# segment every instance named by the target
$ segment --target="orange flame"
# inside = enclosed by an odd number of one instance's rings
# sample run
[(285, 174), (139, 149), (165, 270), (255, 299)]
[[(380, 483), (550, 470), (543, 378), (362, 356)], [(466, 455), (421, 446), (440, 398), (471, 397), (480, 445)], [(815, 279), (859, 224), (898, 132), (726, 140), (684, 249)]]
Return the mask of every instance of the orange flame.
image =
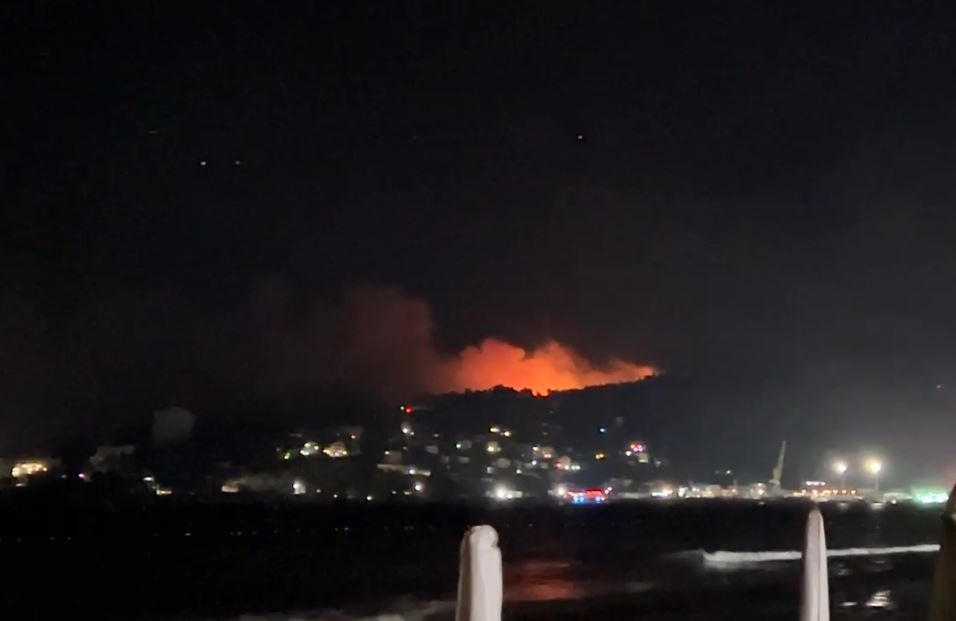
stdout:
[(487, 338), (480, 345), (466, 348), (449, 365), (454, 390), (483, 390), (504, 386), (519, 390), (530, 389), (535, 395), (546, 395), (553, 391), (570, 390), (602, 385), (638, 381), (657, 374), (653, 366), (640, 365), (614, 358), (605, 365), (597, 367), (570, 348), (555, 341), (549, 341), (530, 351), (497, 339)]

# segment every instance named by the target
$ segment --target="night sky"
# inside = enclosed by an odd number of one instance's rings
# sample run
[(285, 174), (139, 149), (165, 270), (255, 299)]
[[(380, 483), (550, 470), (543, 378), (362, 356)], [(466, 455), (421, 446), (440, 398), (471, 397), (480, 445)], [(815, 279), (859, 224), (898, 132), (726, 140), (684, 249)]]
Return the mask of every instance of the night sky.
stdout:
[(673, 415), (692, 420), (683, 451), (756, 468), (768, 467), (780, 439), (788, 436), (808, 464), (830, 451), (885, 450), (888, 471), (953, 480), (956, 400), (956, 37), (945, 5), (879, 2), (539, 3), (276, 3), (21, 3), (4, 5), (4, 91), (0, 121), (0, 451), (41, 445), (92, 430), (104, 434), (173, 403), (207, 416), (227, 417), (241, 404), (291, 402), (334, 386), (388, 399), (422, 383), (429, 356), (448, 355), (491, 336), (529, 349), (555, 339), (598, 364), (615, 357), (659, 368), (680, 387)]

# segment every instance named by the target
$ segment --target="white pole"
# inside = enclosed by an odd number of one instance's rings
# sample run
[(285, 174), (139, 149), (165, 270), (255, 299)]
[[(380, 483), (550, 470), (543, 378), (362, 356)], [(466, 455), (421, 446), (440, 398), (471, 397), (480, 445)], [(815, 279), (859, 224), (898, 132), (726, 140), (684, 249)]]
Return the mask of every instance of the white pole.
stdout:
[(823, 519), (818, 507), (814, 507), (808, 515), (803, 552), (803, 583), (802, 588), (800, 621), (829, 621), (829, 601), (827, 552)]
[(501, 621), (503, 594), (502, 561), (498, 543), (498, 534), (492, 526), (483, 525), (471, 528), (463, 537), (460, 550), (460, 570), (455, 621)]
[(954, 486), (943, 514), (943, 523), (939, 554), (937, 558), (929, 616), (930, 621), (953, 621), (956, 617), (956, 486)]

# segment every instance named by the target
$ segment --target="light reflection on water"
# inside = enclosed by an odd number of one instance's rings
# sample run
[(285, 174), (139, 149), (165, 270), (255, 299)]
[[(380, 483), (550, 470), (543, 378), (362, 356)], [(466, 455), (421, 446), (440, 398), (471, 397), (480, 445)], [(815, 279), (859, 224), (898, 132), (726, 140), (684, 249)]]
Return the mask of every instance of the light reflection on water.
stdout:
[(504, 600), (513, 603), (540, 602), (584, 599), (590, 597), (615, 593), (632, 593), (649, 589), (652, 585), (645, 583), (630, 583), (619, 580), (589, 578), (581, 576), (579, 571), (574, 570), (577, 566), (567, 561), (541, 560), (529, 560), (507, 564), (503, 567), (504, 579)]
[[(864, 608), (886, 610), (894, 610), (896, 607), (892, 591), (888, 589), (874, 591), (861, 606)], [(837, 606), (841, 608), (854, 608), (860, 606), (860, 602), (853, 600), (837, 601)]]
[(584, 586), (570, 575), (570, 563), (562, 561), (531, 560), (514, 564), (507, 564), (504, 568), (505, 600), (512, 602), (523, 602), (579, 599), (587, 595)]
[(865, 607), (869, 608), (888, 609), (892, 609), (894, 605), (892, 598), (892, 592), (889, 590), (878, 590), (865, 602)]

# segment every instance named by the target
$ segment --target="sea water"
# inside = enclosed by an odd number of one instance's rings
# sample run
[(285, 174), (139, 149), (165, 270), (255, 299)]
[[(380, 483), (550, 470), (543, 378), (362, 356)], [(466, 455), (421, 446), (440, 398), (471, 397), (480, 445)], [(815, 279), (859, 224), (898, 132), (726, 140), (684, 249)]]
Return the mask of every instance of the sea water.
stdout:
[[(13, 572), (0, 588), (0, 610), (17, 619), (69, 618), (91, 615), (99, 619), (387, 620), (434, 621), (453, 618), (459, 537), (470, 524), (489, 523), (498, 530), (504, 560), (505, 619), (793, 619), (798, 614), (801, 534), (809, 504), (788, 502), (677, 501), (624, 503), (592, 507), (488, 506), (330, 506), (295, 504), (164, 505), (73, 508), (69, 513), (43, 508), (0, 516), (0, 561)], [(829, 547), (833, 618), (925, 619), (939, 525), (938, 508), (835, 503), (823, 506)]]

